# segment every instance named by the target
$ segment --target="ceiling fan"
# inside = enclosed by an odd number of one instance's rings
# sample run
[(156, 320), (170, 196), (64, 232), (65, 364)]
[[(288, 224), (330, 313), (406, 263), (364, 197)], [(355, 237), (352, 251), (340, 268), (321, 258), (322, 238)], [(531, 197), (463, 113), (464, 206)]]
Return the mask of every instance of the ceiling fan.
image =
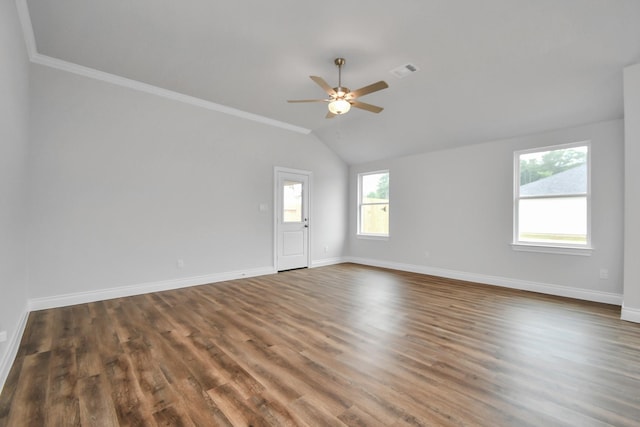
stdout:
[(291, 103), (316, 102), (328, 102), (328, 112), (325, 118), (331, 118), (348, 112), (352, 106), (358, 108), (375, 113), (381, 112), (384, 108), (355, 100), (357, 98), (389, 87), (385, 80), (377, 82), (353, 91), (346, 87), (343, 87), (341, 83), (341, 70), (346, 62), (344, 58), (337, 58), (333, 61), (338, 68), (338, 86), (333, 88), (323, 79), (317, 76), (310, 76), (310, 78), (322, 88), (329, 95), (329, 99), (287, 100)]

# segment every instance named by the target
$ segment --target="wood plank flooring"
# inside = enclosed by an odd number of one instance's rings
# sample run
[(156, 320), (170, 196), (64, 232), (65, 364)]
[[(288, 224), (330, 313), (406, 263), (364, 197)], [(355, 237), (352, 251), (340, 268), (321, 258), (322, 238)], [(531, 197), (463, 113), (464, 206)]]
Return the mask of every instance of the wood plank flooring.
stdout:
[(348, 264), (330, 266), (41, 311), (31, 313), (17, 358), (0, 398), (0, 426), (488, 426), (640, 426), (640, 325), (619, 320), (620, 307), (548, 296), (452, 280)]

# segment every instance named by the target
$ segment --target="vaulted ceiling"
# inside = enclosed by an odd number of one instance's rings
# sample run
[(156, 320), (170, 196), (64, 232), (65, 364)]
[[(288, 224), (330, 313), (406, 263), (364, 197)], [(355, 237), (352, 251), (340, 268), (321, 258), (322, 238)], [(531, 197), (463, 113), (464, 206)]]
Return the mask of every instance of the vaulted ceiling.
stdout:
[[(231, 1), (193, 0), (17, 0), (27, 4), (38, 54), (130, 79), (310, 130), (350, 164), (457, 146), (622, 117), (622, 69), (640, 61), (640, 0), (435, 0), (361, 1), (327, 0), (322, 2), (245, 0)], [(391, 87), (361, 99), (386, 108), (379, 115), (356, 109), (345, 115), (325, 120), (326, 104), (289, 104), (286, 99), (322, 98), (325, 94), (308, 76), (319, 75), (333, 86), (337, 84), (336, 56), (347, 58), (342, 77), (345, 86), (355, 89), (381, 79)], [(400, 80), (389, 71), (409, 62), (420, 69)]]

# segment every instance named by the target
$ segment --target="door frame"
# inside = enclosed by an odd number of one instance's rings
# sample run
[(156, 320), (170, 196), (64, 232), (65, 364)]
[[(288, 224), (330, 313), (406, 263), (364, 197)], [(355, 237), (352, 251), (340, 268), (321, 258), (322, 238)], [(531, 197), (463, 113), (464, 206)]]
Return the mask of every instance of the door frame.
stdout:
[(307, 247), (307, 268), (311, 267), (311, 239), (312, 221), (311, 215), (312, 201), (312, 179), (313, 175), (311, 171), (276, 166), (274, 167), (273, 184), (274, 191), (273, 196), (273, 237), (273, 262), (274, 270), (278, 273), (278, 245), (279, 241), (278, 230), (278, 219), (280, 207), (278, 201), (279, 188), (278, 181), (278, 177), (279, 173), (289, 173), (301, 175), (306, 175), (308, 182), (307, 195), (308, 205), (307, 220), (308, 218)]

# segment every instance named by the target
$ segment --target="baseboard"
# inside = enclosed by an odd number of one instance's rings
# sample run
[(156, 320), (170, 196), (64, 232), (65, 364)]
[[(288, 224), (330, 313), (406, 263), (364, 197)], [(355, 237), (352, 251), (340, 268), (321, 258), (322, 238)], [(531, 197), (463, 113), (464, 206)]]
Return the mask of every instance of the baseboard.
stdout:
[(332, 258), (328, 258), (311, 261), (311, 263), (310, 268), (314, 268), (319, 267), (333, 265), (342, 263), (346, 262), (346, 259), (341, 257), (336, 257)]
[(99, 290), (87, 292), (83, 292), (47, 297), (30, 299), (28, 302), (28, 310), (33, 311), (67, 306), (98, 301), (162, 291), (170, 290), (193, 286), (264, 275), (275, 274), (276, 270), (271, 266), (267, 267), (198, 276), (132, 285)]
[[(30, 311), (52, 308), (161, 291), (243, 278), (273, 274), (277, 271), (270, 266), (256, 269), (229, 272), (126, 286), (89, 292), (83, 292), (50, 297), (30, 299), (26, 309), (15, 332), (12, 336), (7, 349), (0, 362), (0, 393), (1, 393), (18, 351)], [(640, 323), (640, 309), (625, 307), (622, 303), (622, 295), (610, 293), (514, 279), (422, 266), (355, 257), (337, 257), (312, 261), (312, 268), (348, 262), (455, 279), (504, 287), (617, 305), (622, 305), (622, 320)]]
[(25, 309), (18, 324), (10, 340), (7, 349), (0, 361), (0, 393), (2, 393), (3, 388), (15, 360), (24, 331), (25, 330), (29, 312)]
[(640, 309), (638, 308), (634, 308), (626, 307), (623, 303), (621, 313), (621, 319), (627, 321), (638, 323), (640, 323)]
[(622, 305), (622, 295), (618, 294), (564, 286), (503, 277), (478, 274), (410, 264), (398, 263), (364, 258), (352, 257), (347, 257), (345, 261), (366, 265), (430, 275), (485, 284), (552, 295), (610, 304), (617, 305)]
[[(73, 305), (142, 294), (146, 293), (170, 290), (199, 285), (243, 278), (274, 274), (278, 271), (270, 266), (254, 269), (228, 272), (199, 276), (154, 282), (111, 288), (88, 292), (82, 292), (39, 298), (33, 298), (28, 301), (28, 311), (32, 311)], [(345, 262), (344, 258), (336, 257), (312, 261), (311, 268), (337, 264)]]

